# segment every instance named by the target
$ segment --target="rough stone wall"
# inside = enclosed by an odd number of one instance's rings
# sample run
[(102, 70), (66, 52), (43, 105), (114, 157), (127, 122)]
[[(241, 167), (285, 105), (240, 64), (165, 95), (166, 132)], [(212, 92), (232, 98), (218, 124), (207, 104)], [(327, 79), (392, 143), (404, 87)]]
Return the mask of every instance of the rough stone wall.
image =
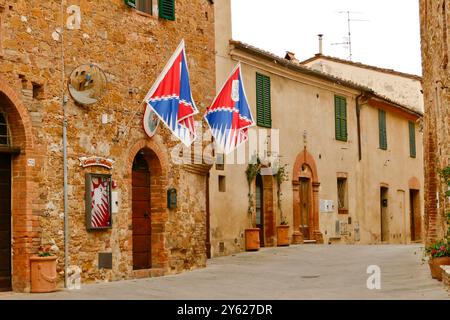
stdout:
[[(72, 70), (82, 64), (93, 63), (101, 67), (108, 77), (108, 91), (99, 103), (89, 107), (78, 106), (70, 97), (67, 104), (68, 126), (68, 143), (70, 251), (71, 264), (82, 268), (83, 281), (110, 280), (133, 277), (131, 245), (132, 241), (131, 220), (131, 162), (140, 147), (149, 145), (141, 124), (144, 109), (140, 103), (180, 41), (185, 40), (193, 97), (200, 111), (195, 120), (200, 120), (203, 112), (215, 94), (214, 17), (213, 5), (207, 0), (176, 0), (176, 21), (170, 21), (143, 14), (125, 5), (123, 0), (94, 1), (90, 0), (65, 0), (62, 13), (60, 1), (4, 0), (1, 12), (1, 52), (0, 75), (17, 93), (28, 110), (35, 142), (36, 160), (34, 180), (36, 193), (31, 200), (33, 213), (40, 218), (32, 230), (39, 233), (40, 240), (33, 243), (31, 252), (37, 252), (39, 244), (54, 243), (60, 250), (58, 268), (61, 280), (63, 276), (64, 247), (63, 242), (63, 189), (62, 118), (61, 96)], [(151, 140), (150, 146), (160, 159), (165, 175), (162, 184), (164, 188), (173, 187), (178, 191), (178, 209), (165, 212), (168, 218), (161, 224), (163, 239), (151, 239), (164, 242), (164, 249), (160, 254), (166, 256), (167, 265), (162, 266), (162, 273), (175, 272), (205, 265), (205, 201), (206, 176), (186, 171), (171, 162), (170, 151), (179, 142), (172, 139), (170, 132), (161, 123), (158, 132)], [(113, 230), (88, 233), (85, 228), (84, 187), (86, 172), (109, 173), (117, 183), (120, 200), (119, 213), (113, 215)], [(79, 157), (93, 155), (115, 159), (113, 171), (96, 167), (84, 169), (79, 166)], [(80, 29), (69, 30), (66, 26), (67, 19), (73, 14), (67, 10), (70, 5), (79, 6), (81, 15)], [(113, 252), (113, 270), (97, 269), (98, 252)], [(55, 32), (58, 28), (63, 28), (63, 58), (61, 54), (61, 40)], [(27, 290), (27, 285), (13, 285), (16, 290)], [(102, 124), (101, 117), (108, 114), (108, 124)], [(159, 200), (165, 206), (165, 188)], [(63, 71), (65, 83), (61, 82)]]
[(443, 196), (445, 192), (444, 186), (438, 176), (438, 170), (450, 165), (450, 85), (449, 46), (450, 6), (450, 0), (420, 0), (420, 7), (422, 51), (423, 69), (423, 84), (425, 108), (424, 127), (425, 194), (425, 219), (428, 243), (443, 237), (445, 233), (444, 211), (449, 210), (449, 201)]

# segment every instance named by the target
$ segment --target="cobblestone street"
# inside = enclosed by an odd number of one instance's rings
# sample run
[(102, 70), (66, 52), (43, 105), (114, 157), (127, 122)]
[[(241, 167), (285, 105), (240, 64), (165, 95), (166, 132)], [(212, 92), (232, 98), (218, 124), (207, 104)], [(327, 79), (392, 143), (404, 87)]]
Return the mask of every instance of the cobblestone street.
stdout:
[[(422, 249), (419, 245), (403, 246), (392, 245), (378, 246), (348, 246), (303, 245), (284, 248), (267, 248), (255, 253), (242, 253), (234, 256), (209, 259), (207, 268), (171, 276), (138, 280), (83, 285), (81, 290), (63, 290), (50, 294), (29, 294), (7, 293), (0, 294), (0, 299), (182, 299), (450, 299), (449, 295), (441, 283), (432, 279), (427, 265), (422, 263)], [(368, 290), (366, 283), (368, 278), (367, 269), (371, 264), (381, 267), (381, 290)]]

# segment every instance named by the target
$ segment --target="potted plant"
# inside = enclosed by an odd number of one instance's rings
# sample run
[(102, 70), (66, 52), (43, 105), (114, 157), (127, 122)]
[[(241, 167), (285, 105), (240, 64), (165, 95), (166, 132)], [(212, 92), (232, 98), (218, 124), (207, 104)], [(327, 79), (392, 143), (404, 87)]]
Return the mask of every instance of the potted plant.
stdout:
[(255, 221), (253, 214), (255, 210), (254, 205), (252, 190), (252, 184), (256, 177), (260, 173), (261, 165), (260, 158), (256, 158), (256, 163), (249, 163), (245, 172), (247, 177), (248, 189), (248, 209), (247, 211), (250, 222), (251, 228), (245, 229), (245, 247), (246, 251), (258, 251), (260, 248), (260, 237), (259, 239), (260, 229), (256, 228)]
[(277, 226), (277, 246), (289, 246), (290, 242), (289, 235), (289, 227), (288, 222), (284, 216), (283, 213), (281, 204), (282, 200), (281, 186), (283, 182), (288, 180), (287, 166), (286, 164), (279, 167), (274, 175), (276, 179), (277, 187), (277, 207), (280, 214), (280, 225)]
[(56, 291), (56, 285), (57, 277), (56, 262), (57, 258), (51, 251), (51, 246), (45, 246), (40, 248), (38, 255), (30, 257), (31, 281), (31, 292), (35, 293), (39, 293), (52, 292)]
[(446, 241), (438, 241), (426, 249), (426, 252), (429, 257), (429, 261), (428, 261), (431, 273), (433, 279), (438, 279), (436, 280), (442, 281), (442, 270), (441, 266), (446, 265), (450, 265), (450, 244)]

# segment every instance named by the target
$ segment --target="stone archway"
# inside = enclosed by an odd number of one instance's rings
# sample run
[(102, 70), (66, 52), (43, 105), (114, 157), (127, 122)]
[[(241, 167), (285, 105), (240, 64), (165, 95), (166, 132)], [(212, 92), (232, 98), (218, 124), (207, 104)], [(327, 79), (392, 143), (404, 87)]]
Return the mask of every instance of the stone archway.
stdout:
[[(129, 247), (131, 260), (130, 263), (133, 267), (133, 275), (136, 277), (151, 276), (155, 270), (164, 271), (168, 269), (169, 262), (168, 260), (169, 254), (165, 245), (166, 241), (166, 223), (168, 219), (168, 212), (166, 208), (167, 171), (168, 165), (167, 159), (160, 146), (152, 140), (142, 140), (137, 143), (130, 149), (128, 162), (130, 175), (128, 200), (130, 204), (129, 220), (132, 227), (130, 234)], [(134, 189), (142, 187), (136, 184), (136, 178), (141, 180), (141, 177), (136, 177), (136, 159), (140, 159), (146, 162), (144, 167), (148, 172), (148, 189), (149, 195), (139, 199), (149, 198), (149, 208), (148, 217), (149, 221), (148, 240), (150, 246), (147, 251), (149, 255), (147, 265), (136, 265), (136, 254), (137, 250), (133, 246), (138, 244), (136, 241), (136, 215), (140, 214), (136, 208), (136, 202)]]
[[(305, 148), (297, 157), (293, 169), (293, 177), (292, 181), (293, 187), (293, 218), (294, 224), (293, 243), (302, 243), (305, 237), (316, 241), (316, 243), (323, 243), (323, 236), (319, 228), (319, 190), (320, 184), (318, 177), (317, 167), (313, 157)], [(301, 224), (304, 219), (305, 213), (301, 214), (303, 209), (304, 211), (306, 206), (307, 210), (307, 220), (309, 226), (305, 227)], [(301, 201), (307, 201), (308, 204), (301, 207)], [(301, 190), (305, 199), (301, 199)], [(308, 233), (309, 234), (303, 234), (301, 230)]]
[[(10, 141), (9, 146), (2, 146), (1, 153), (10, 155), (12, 176), (11, 183), (11, 236), (12, 244), (11, 249), (12, 253), (11, 272), (11, 286), (14, 291), (29, 291), (30, 285), (30, 276), (29, 257), (37, 251), (36, 243), (40, 243), (39, 221), (38, 217), (33, 215), (32, 204), (33, 199), (37, 197), (37, 183), (33, 182), (31, 178), (39, 169), (42, 156), (37, 157), (34, 151), (33, 137), (30, 118), (27, 110), (18, 95), (8, 84), (5, 80), (0, 77), (0, 109), (6, 116), (10, 134)], [(27, 159), (33, 159), (34, 166), (27, 164)]]

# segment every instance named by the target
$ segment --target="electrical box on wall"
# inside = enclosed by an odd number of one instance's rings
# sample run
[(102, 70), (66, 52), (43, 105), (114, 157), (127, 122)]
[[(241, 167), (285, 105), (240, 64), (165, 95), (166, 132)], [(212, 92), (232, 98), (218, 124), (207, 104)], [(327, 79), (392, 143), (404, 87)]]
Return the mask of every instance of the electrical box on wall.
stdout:
[(113, 214), (115, 214), (119, 212), (119, 192), (115, 191), (114, 190), (111, 194), (112, 202), (111, 209)]
[(172, 188), (167, 190), (167, 208), (172, 209), (176, 208), (177, 206), (177, 193), (176, 189)]
[(334, 208), (334, 204), (333, 200), (325, 200), (321, 199), (320, 202), (320, 212), (329, 213), (333, 212)]

